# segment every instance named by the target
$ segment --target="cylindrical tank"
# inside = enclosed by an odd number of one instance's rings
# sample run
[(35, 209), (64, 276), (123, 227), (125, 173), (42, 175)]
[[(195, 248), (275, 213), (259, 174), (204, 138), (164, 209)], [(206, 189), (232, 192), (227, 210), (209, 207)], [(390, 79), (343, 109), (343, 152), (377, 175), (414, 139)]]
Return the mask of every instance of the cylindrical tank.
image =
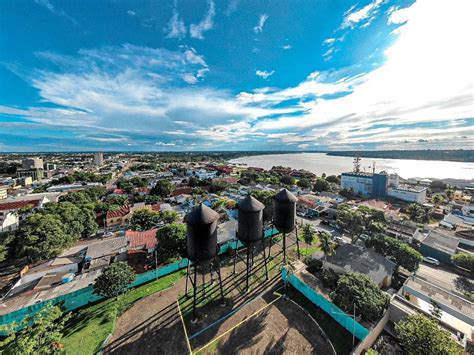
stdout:
[(284, 187), (279, 193), (274, 196), (274, 225), (280, 232), (287, 233), (291, 232), (295, 228), (295, 224), (296, 206), (297, 198), (290, 192)]
[(263, 217), (263, 210), (265, 205), (250, 195), (248, 195), (238, 203), (238, 229), (237, 238), (244, 244), (248, 244), (253, 243), (262, 239)]
[(187, 232), (187, 249), (188, 257), (192, 262), (199, 262), (206, 261), (214, 258), (217, 253), (217, 223), (219, 216), (219, 214), (202, 203), (195, 208), (186, 216)]

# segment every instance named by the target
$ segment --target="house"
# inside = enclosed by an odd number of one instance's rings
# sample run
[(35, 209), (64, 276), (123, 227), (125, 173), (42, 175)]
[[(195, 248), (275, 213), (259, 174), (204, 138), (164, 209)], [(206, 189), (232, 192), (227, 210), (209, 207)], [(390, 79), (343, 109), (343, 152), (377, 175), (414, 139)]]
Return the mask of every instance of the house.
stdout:
[(154, 228), (146, 231), (140, 231), (126, 230), (125, 236), (128, 241), (128, 250), (131, 251), (144, 250), (148, 252), (148, 253), (152, 253), (155, 249), (157, 244), (156, 233), (158, 228)]
[(463, 204), (469, 204), (471, 201), (471, 196), (469, 195), (463, 194), (465, 193), (461, 190), (456, 190), (453, 195), (453, 199), (456, 203)]
[(127, 259), (128, 247), (128, 239), (124, 236), (122, 237), (114, 237), (95, 242), (88, 245), (84, 260), (85, 262), (83, 270), (90, 271), (105, 267), (114, 262), (120, 261), (124, 261)]
[(6, 232), (15, 230), (18, 226), (19, 224), (19, 218), (17, 213), (13, 212), (8, 212), (4, 213), (0, 213), (0, 232)]
[(414, 224), (407, 222), (397, 222), (393, 221), (387, 225), (385, 232), (387, 236), (396, 238), (404, 241), (408, 243), (412, 243), (414, 239), (415, 240), (419, 240), (422, 236), (416, 224)]
[(431, 257), (436, 259), (442, 262), (449, 264), (451, 263), (451, 258), (456, 252), (460, 242), (459, 239), (433, 230), (422, 240), (419, 249), (423, 256), (427, 257)]
[[(344, 244), (337, 248), (336, 252), (332, 256), (328, 256), (323, 264), (323, 269), (330, 269), (338, 273), (342, 273), (355, 272), (367, 275), (380, 287), (390, 287), (393, 273), (397, 265), (383, 256), (370, 249), (365, 248), (364, 246), (352, 244)], [(318, 260), (324, 260), (324, 254), (321, 250), (312, 255), (312, 258)]]
[(109, 227), (121, 226), (129, 223), (131, 217), (130, 208), (129, 206), (124, 206), (116, 210), (111, 211), (107, 211), (106, 218), (106, 226)]

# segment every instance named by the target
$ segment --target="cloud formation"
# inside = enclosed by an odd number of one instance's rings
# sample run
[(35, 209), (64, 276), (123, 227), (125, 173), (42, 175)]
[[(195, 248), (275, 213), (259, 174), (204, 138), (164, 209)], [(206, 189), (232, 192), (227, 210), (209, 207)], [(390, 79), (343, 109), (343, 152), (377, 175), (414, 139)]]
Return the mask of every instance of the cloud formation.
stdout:
[(204, 39), (204, 33), (212, 29), (214, 25), (215, 5), (213, 0), (208, 0), (208, 6), (207, 11), (203, 19), (199, 23), (190, 25), (190, 36), (193, 38), (200, 39), (200, 40)]
[(263, 32), (263, 28), (269, 16), (266, 14), (262, 14), (259, 16), (259, 20), (258, 23), (254, 28), (254, 32), (258, 34)]
[(270, 76), (274, 74), (275, 71), (273, 71), (267, 72), (269, 71), (256, 70), (256, 75), (264, 79), (266, 79), (270, 77)]

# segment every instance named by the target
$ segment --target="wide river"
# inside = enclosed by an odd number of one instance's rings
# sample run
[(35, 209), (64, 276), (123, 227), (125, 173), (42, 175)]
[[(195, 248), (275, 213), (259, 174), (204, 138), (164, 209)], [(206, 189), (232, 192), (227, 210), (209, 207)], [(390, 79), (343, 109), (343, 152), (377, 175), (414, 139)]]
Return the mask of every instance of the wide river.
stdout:
[[(390, 173), (396, 173), (403, 178), (424, 178), (447, 179), (474, 180), (474, 163), (455, 162), (445, 161), (411, 160), (405, 159), (381, 159), (363, 158), (361, 161), (361, 170), (371, 172), (373, 163), (375, 161), (377, 172), (384, 170)], [(319, 175), (323, 173), (327, 175), (336, 175), (353, 170), (353, 157), (331, 156), (321, 153), (297, 153), (295, 154), (279, 154), (248, 156), (230, 160), (231, 163), (240, 164), (245, 164), (250, 167), (257, 167), (267, 169), (267, 170), (279, 165), (296, 169), (304, 169)]]

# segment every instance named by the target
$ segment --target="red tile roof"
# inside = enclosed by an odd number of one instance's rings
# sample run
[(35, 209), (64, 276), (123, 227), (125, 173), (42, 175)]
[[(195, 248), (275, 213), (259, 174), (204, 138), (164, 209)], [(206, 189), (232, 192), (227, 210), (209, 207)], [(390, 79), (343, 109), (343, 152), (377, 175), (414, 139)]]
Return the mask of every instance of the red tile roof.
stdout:
[(151, 205), (151, 207), (152, 211), (159, 212), (161, 208), (161, 204), (155, 204)]
[(36, 200), (24, 200), (11, 202), (3, 203), (0, 204), (0, 211), (15, 210), (16, 210), (20, 209), (24, 207), (31, 206), (34, 208), (38, 207), (41, 202), (41, 198)]
[(147, 249), (155, 248), (157, 243), (156, 234), (157, 229), (155, 228), (145, 231), (139, 231), (127, 230), (125, 235), (130, 243), (128, 248), (138, 248), (143, 246)]
[(191, 194), (192, 192), (192, 188), (190, 187), (178, 187), (180, 188), (176, 188), (172, 193), (173, 198), (174, 197), (178, 196), (182, 194)]
[(112, 211), (107, 211), (106, 219), (123, 217), (129, 214), (130, 212), (130, 207), (128, 206), (124, 206), (119, 209)]
[(113, 194), (115, 194), (122, 195), (126, 193), (121, 189), (117, 188), (113, 190)]

